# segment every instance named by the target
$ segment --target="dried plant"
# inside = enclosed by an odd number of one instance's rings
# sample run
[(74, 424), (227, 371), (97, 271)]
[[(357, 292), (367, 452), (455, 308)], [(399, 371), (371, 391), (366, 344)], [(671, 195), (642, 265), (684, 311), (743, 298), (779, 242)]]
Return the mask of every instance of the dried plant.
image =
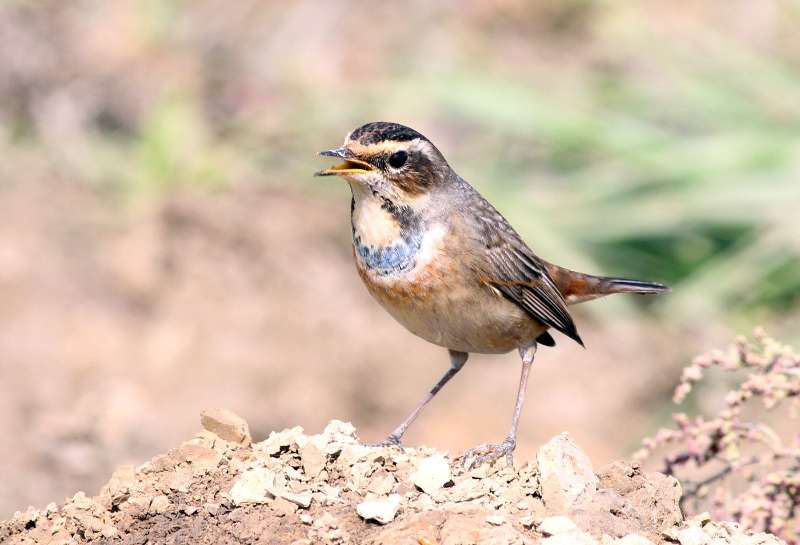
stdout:
[[(800, 356), (789, 347), (778, 342), (757, 329), (752, 341), (739, 337), (727, 351), (719, 350), (700, 356), (684, 369), (674, 395), (674, 402), (682, 403), (710, 368), (716, 368), (736, 374), (736, 386), (726, 394), (722, 409), (710, 419), (702, 415), (690, 417), (683, 413), (673, 414), (676, 429), (660, 429), (653, 438), (644, 439), (643, 448), (634, 455), (639, 461), (664, 454), (664, 472), (678, 478), (683, 487), (682, 507), (687, 514), (707, 510), (717, 517), (738, 522), (749, 529), (774, 533), (791, 544), (800, 544), (800, 435), (797, 424), (785, 425), (797, 419), (800, 402)], [(788, 429), (783, 436), (772, 428)]]

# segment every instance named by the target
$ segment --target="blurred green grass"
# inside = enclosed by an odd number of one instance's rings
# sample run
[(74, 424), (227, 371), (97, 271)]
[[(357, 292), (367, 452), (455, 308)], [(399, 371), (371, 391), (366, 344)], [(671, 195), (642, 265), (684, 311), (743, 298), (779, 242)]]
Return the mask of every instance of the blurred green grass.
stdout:
[[(696, 11), (669, 3), (537, 2), (466, 3), (461, 17), (452, 17), (453, 6), (430, 6), (417, 1), (398, 18), (387, 5), (368, 10), (360, 2), (281, 4), (249, 1), (231, 8), (230, 21), (208, 17), (225, 9), (221, 2), (128, 1), (110, 22), (125, 31), (119, 36), (102, 34), (92, 42), (121, 53), (89, 61), (73, 43), (88, 12), (101, 20), (109, 8), (89, 1), (83, 15), (51, 2), (14, 2), (1, 8), (9, 24), (27, 24), (33, 36), (43, 32), (29, 17), (51, 18), (53, 47), (64, 59), (79, 59), (65, 74), (42, 77), (9, 71), (15, 84), (3, 87), (6, 149), (33, 148), (100, 190), (125, 200), (158, 198), (165, 193), (190, 188), (221, 190), (249, 181), (335, 194), (342, 188), (314, 183), (309, 176), (318, 165), (313, 153), (338, 141), (355, 125), (378, 118), (411, 124), (436, 140), (457, 170), (493, 200), (543, 256), (573, 268), (659, 280), (672, 284), (675, 293), (656, 301), (615, 301), (618, 311), (646, 312), (679, 326), (698, 327), (713, 320), (741, 330), (757, 323), (791, 323), (800, 313), (800, 52), (790, 36), (800, 19), (798, 2), (766, 2), (758, 8), (699, 2)], [(43, 95), (80, 103), (83, 93), (98, 95), (64, 138), (48, 136), (51, 115), (64, 109), (41, 100)], [(797, 342), (800, 331), (781, 331)]]

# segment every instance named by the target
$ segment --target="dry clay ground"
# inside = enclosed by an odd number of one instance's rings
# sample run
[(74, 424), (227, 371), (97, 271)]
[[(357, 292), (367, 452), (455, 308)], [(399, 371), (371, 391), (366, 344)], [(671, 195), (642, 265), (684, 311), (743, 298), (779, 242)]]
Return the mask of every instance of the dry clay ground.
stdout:
[(53, 502), (43, 510), (29, 509), (0, 524), (0, 543), (11, 545), (90, 543), (273, 543), (278, 544), (403, 543), (427, 545), (508, 544), (608, 544), (631, 545), (664, 544), (697, 545), (734, 543), (779, 545), (780, 540), (767, 534), (746, 535), (733, 524), (711, 521), (705, 515), (683, 521), (679, 507), (680, 487), (675, 479), (656, 473), (646, 473), (624, 462), (613, 462), (595, 473), (588, 458), (566, 434), (559, 435), (540, 448), (535, 459), (512, 468), (503, 461), (466, 471), (459, 460), (426, 447), (405, 450), (361, 445), (351, 424), (332, 420), (321, 434), (308, 436), (298, 427), (271, 434), (266, 440), (252, 444), (246, 422), (227, 410), (215, 409), (202, 413), (203, 431), (190, 440), (136, 468), (128, 465), (118, 469), (96, 497), (79, 492), (59, 507)]

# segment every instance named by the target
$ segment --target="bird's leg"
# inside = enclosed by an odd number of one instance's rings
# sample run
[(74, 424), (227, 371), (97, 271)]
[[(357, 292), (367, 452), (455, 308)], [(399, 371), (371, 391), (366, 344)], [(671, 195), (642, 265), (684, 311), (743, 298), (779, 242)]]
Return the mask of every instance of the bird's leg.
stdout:
[(529, 345), (519, 349), (522, 362), (521, 372), (510, 432), (500, 444), (494, 444), (486, 443), (473, 448), (466, 452), (463, 459), (465, 466), (470, 459), (469, 469), (473, 469), (484, 463), (494, 461), (505, 454), (508, 466), (513, 467), (513, 451), (516, 446), (516, 440), (519, 420), (526, 392), (529, 373), (538, 345), (534, 342)]
[(417, 417), (423, 409), (445, 385), (464, 365), (468, 358), (468, 353), (449, 350), (450, 362), (450, 367), (423, 399), (401, 423), (393, 432), (389, 434), (385, 440), (373, 446), (400, 446), (402, 437), (409, 426)]

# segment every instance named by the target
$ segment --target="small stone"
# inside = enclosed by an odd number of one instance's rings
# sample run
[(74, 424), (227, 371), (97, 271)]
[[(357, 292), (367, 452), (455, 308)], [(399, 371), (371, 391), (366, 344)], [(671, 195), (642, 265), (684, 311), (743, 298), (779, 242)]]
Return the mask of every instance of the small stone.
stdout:
[(492, 525), (496, 526), (500, 526), (504, 524), (505, 523), (505, 519), (502, 515), (494, 514), (486, 517), (486, 522)]
[[(364, 457), (370, 448), (359, 444), (348, 444), (343, 446), (339, 450), (339, 455), (336, 461), (337, 465), (342, 468), (347, 468), (355, 464), (359, 460)], [(330, 453), (330, 448), (325, 451)]]
[(277, 432), (272, 431), (267, 439), (254, 445), (255, 449), (263, 451), (269, 455), (277, 454), (282, 450), (297, 444), (299, 438), (303, 437), (303, 428), (299, 426)]
[(299, 452), (304, 471), (307, 476), (311, 478), (316, 478), (325, 467), (327, 457), (322, 451), (314, 442), (308, 441), (299, 449)]
[(384, 496), (390, 494), (393, 490), (396, 483), (394, 476), (385, 472), (381, 475), (373, 478), (366, 490), (378, 496)]
[(180, 492), (188, 492), (189, 487), (193, 481), (193, 474), (190, 468), (182, 468), (170, 473), (166, 480), (166, 485), (171, 489)]
[(148, 510), (149, 513), (158, 514), (166, 513), (169, 509), (171, 504), (167, 496), (162, 494), (157, 496), (153, 497)]
[(275, 511), (278, 516), (287, 516), (293, 514), (297, 511), (297, 505), (283, 498), (277, 498), (272, 502), (270, 504), (270, 508)]
[(291, 492), (285, 489), (273, 489), (271, 491), (275, 497), (284, 499), (299, 507), (306, 508), (310, 506), (313, 497), (311, 491), (306, 491), (298, 493)]
[(191, 515), (198, 511), (198, 508), (195, 506), (189, 505), (185, 505), (181, 507), (181, 511), (188, 515)]
[(128, 498), (125, 503), (132, 512), (136, 514), (143, 514), (148, 512), (151, 502), (151, 498), (145, 495), (136, 495)]
[(201, 414), (201, 424), (205, 430), (213, 433), (224, 440), (240, 444), (244, 446), (249, 446), (251, 442), (251, 436), (247, 422), (242, 418), (229, 410), (220, 408), (206, 409)]
[(661, 537), (665, 538), (666, 540), (674, 542), (678, 542), (678, 528), (673, 526), (664, 529), (661, 533)]
[(410, 475), (411, 482), (428, 494), (433, 494), (439, 490), (445, 484), (451, 480), (450, 465), (442, 454), (437, 454), (423, 459), (419, 464), (415, 472)]
[(391, 494), (388, 498), (382, 499), (372, 499), (363, 501), (357, 505), (356, 510), (359, 516), (366, 520), (374, 520), (381, 524), (386, 524), (392, 521), (396, 515), (403, 498), (398, 494)]
[(678, 531), (677, 538), (681, 545), (706, 545), (710, 543), (711, 539), (703, 530), (703, 529), (697, 526), (689, 526)]
[(326, 512), (314, 521), (314, 526), (320, 528), (328, 528), (333, 529), (338, 528), (339, 523), (337, 518), (332, 515), (328, 512)]
[(616, 540), (614, 545), (654, 545), (652, 541), (645, 537), (638, 534), (630, 534)]
[(109, 524), (104, 524), (100, 532), (103, 537), (110, 539), (116, 537), (118, 533), (118, 531), (114, 526)]
[(352, 423), (333, 419), (328, 423), (323, 432), (324, 435), (330, 438), (330, 442), (350, 442), (357, 441), (356, 430)]
[(572, 533), (560, 534), (545, 538), (539, 543), (542, 545), (598, 545), (598, 541), (589, 534), (585, 532), (574, 532)]
[(177, 457), (180, 462), (188, 462), (192, 470), (195, 474), (202, 474), (211, 471), (217, 467), (222, 458), (221, 454), (205, 446), (195, 444), (187, 443), (175, 450), (170, 457)]
[(552, 512), (567, 512), (577, 505), (590, 499), (595, 493), (599, 480), (595, 474), (588, 456), (577, 446), (569, 434), (563, 433), (552, 439), (538, 450), (537, 456), (543, 499), (548, 508)]
[(93, 501), (85, 495), (84, 491), (79, 491), (74, 495), (72, 499), (72, 503), (77, 509), (86, 510), (90, 509), (91, 507), (95, 505)]
[(220, 507), (220, 505), (216, 503), (207, 503), (203, 505), (204, 510), (208, 513), (213, 516), (216, 516), (219, 511)]
[(578, 531), (578, 528), (572, 520), (565, 516), (553, 516), (543, 519), (537, 529), (544, 535), (556, 535)]
[(483, 496), (489, 492), (489, 488), (485, 481), (471, 478), (468, 478), (456, 483), (453, 487), (448, 490), (448, 496), (451, 501), (460, 502), (464, 502), (474, 500)]
[(519, 518), (519, 521), (522, 526), (526, 528), (531, 528), (536, 524), (537, 520), (533, 515), (528, 515), (523, 517)]
[(307, 525), (311, 525), (313, 523), (313, 519), (309, 514), (305, 513), (304, 513), (299, 516), (300, 522)]
[(275, 476), (273, 472), (264, 468), (253, 468), (246, 471), (236, 480), (229, 493), (231, 500), (237, 505), (248, 503), (265, 503), (274, 496), (268, 491), (274, 484)]

